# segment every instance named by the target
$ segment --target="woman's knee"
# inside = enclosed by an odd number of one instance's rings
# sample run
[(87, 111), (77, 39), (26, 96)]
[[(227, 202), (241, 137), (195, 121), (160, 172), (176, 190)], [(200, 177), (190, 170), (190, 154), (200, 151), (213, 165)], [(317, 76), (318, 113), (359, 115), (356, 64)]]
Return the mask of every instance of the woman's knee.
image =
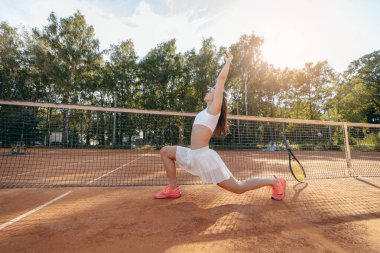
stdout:
[(221, 187), (227, 190), (236, 194), (241, 194), (245, 192), (246, 191), (241, 182), (236, 180), (237, 179), (231, 178), (230, 179), (218, 184)]
[(232, 192), (233, 193), (238, 194), (242, 194), (246, 191), (242, 188), (240, 187), (242, 186), (236, 186), (234, 187), (226, 190), (228, 190)]
[(160, 155), (163, 157), (168, 157), (172, 159), (175, 159), (176, 146), (165, 146), (163, 147), (162, 147), (160, 151)]
[(243, 187), (240, 182), (239, 182), (236, 187), (234, 193), (238, 194), (242, 194), (245, 193), (245, 189)]
[(242, 193), (246, 192), (244, 186), (242, 182), (235, 179), (234, 180), (234, 181), (232, 185), (233, 185), (232, 189), (233, 193), (238, 194), (244, 194)]
[(161, 148), (160, 151), (160, 155), (163, 156), (167, 155), (168, 151), (168, 146), (165, 146)]

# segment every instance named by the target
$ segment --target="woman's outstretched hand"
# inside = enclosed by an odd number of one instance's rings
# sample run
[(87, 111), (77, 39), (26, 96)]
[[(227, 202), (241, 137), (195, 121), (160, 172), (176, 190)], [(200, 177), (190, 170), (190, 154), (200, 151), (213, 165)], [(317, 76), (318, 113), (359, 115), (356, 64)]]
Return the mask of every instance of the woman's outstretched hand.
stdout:
[(231, 63), (233, 59), (233, 56), (231, 52), (227, 52), (224, 54), (224, 58), (225, 62), (227, 62)]

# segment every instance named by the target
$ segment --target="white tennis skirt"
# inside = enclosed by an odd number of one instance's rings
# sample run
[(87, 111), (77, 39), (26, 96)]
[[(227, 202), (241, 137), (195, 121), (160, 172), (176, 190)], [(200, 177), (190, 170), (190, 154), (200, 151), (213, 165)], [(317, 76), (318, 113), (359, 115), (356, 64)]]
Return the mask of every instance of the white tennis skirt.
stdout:
[(192, 149), (180, 146), (177, 146), (176, 153), (176, 161), (179, 167), (193, 175), (200, 177), (203, 183), (210, 183), (217, 184), (228, 179), (233, 176), (228, 168), (218, 154), (207, 146), (199, 149), (193, 150)]

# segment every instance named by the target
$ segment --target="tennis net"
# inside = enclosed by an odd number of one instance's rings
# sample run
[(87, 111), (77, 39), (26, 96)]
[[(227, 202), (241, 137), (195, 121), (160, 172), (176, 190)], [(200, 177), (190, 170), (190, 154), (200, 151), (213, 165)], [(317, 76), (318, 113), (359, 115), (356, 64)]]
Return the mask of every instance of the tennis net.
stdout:
[[(118, 108), (10, 101), (0, 101), (0, 188), (25, 187), (96, 186), (118, 186), (161, 185), (168, 184), (160, 156), (160, 148), (166, 145), (174, 145), (189, 146), (192, 124), (196, 113), (186, 113)], [(229, 134), (225, 137), (212, 138), (209, 146), (216, 150), (237, 179), (243, 180), (249, 177), (269, 177), (275, 174), (292, 180), (288, 165), (288, 155), (281, 137), (286, 136), (296, 156), (305, 168), (308, 179), (318, 179), (357, 176), (380, 176), (380, 125), (269, 118), (229, 115)], [(199, 179), (177, 168), (178, 183), (183, 184), (200, 184)]]

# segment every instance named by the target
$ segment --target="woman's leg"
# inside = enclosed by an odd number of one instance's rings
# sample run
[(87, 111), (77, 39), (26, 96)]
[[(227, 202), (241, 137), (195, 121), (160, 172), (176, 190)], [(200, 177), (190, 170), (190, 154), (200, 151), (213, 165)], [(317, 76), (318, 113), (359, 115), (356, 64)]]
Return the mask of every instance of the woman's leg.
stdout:
[(176, 159), (176, 152), (177, 146), (164, 146), (160, 151), (161, 158), (163, 162), (165, 168), (169, 183), (173, 189), (177, 188), (176, 171), (175, 161)]
[(230, 179), (223, 181), (220, 183), (218, 183), (218, 186), (222, 187), (222, 188), (234, 193), (239, 194), (241, 194), (247, 191), (248, 191), (260, 188), (266, 186), (272, 186), (277, 184), (277, 180), (273, 178), (251, 178), (244, 181), (240, 181), (236, 180), (233, 176)]

